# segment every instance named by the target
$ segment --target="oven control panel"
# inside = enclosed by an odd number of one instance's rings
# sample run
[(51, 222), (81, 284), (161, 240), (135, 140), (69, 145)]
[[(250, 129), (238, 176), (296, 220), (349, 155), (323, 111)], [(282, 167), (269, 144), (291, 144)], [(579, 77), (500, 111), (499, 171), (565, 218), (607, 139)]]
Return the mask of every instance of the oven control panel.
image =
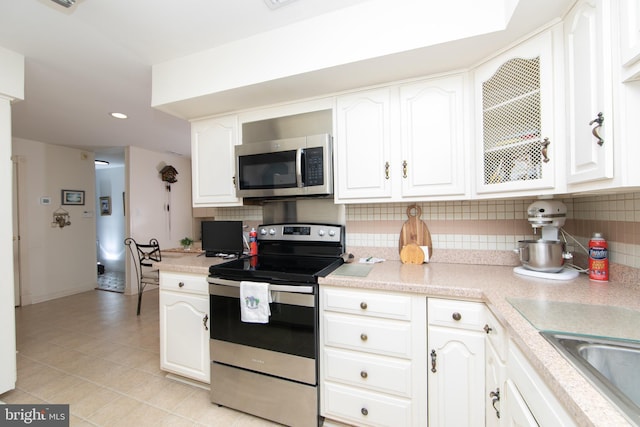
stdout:
[(258, 229), (258, 240), (281, 240), (290, 241), (319, 242), (340, 242), (343, 237), (343, 226), (339, 225), (311, 224), (274, 224), (260, 225)]

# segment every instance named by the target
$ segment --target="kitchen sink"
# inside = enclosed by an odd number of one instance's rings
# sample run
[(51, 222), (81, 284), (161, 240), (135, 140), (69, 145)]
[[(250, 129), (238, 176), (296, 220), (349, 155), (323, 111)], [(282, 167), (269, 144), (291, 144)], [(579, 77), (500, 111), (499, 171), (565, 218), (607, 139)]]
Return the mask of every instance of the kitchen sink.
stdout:
[(545, 338), (555, 347), (577, 368), (583, 373), (592, 384), (620, 409), (633, 424), (640, 426), (640, 341), (626, 341), (580, 335), (542, 331), (541, 335)]

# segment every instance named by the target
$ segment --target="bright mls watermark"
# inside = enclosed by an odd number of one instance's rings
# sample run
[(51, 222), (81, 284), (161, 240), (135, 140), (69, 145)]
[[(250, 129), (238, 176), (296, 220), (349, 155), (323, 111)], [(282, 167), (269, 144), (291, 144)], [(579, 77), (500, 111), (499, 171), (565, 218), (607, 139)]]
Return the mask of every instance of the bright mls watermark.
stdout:
[(49, 427), (69, 427), (69, 404), (63, 404), (38, 405), (32, 404), (7, 404), (5, 405), (0, 405), (0, 427), (26, 426)]

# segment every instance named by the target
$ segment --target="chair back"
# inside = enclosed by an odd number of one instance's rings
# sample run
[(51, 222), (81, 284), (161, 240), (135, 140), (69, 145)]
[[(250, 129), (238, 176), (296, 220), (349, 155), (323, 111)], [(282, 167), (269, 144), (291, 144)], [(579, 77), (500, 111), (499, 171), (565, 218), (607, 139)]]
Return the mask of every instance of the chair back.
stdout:
[[(137, 315), (140, 315), (142, 294), (147, 284), (159, 285), (159, 272), (155, 269), (149, 271), (153, 266), (153, 262), (161, 262), (161, 252), (158, 240), (154, 238), (150, 239), (149, 243), (138, 243), (132, 238), (128, 237), (123, 241), (128, 247), (133, 260), (133, 265), (135, 269), (136, 279), (138, 290), (138, 294)], [(147, 272), (143, 271), (147, 267)]]
[(150, 239), (149, 243), (138, 243), (131, 237), (125, 239), (124, 243), (128, 246), (135, 263), (136, 273), (138, 276), (142, 276), (143, 267), (152, 267), (154, 262), (161, 262), (161, 252), (158, 240), (154, 238)]

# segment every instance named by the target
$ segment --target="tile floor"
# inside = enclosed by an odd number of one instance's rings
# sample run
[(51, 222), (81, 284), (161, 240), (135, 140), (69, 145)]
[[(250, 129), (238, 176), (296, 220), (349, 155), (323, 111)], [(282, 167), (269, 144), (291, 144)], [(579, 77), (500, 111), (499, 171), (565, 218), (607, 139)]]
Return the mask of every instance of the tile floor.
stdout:
[(107, 272), (103, 274), (97, 276), (97, 289), (103, 290), (123, 293), (125, 289), (125, 272), (120, 272), (115, 271), (113, 272)]
[(0, 401), (7, 403), (59, 403), (70, 404), (71, 426), (226, 426), (243, 427), (276, 426), (268, 421), (212, 404), (207, 390), (170, 379), (159, 368), (159, 314), (157, 289), (144, 293), (140, 317), (135, 316), (136, 297), (113, 292), (105, 292), (96, 290), (16, 309), (18, 381), (16, 389), (0, 395)]

